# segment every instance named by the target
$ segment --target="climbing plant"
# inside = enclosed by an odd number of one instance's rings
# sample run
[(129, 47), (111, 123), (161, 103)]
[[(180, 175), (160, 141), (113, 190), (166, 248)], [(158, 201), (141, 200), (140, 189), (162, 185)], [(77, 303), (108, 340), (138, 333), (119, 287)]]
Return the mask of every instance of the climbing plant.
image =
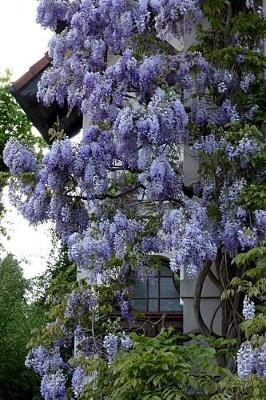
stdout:
[[(77, 143), (63, 136), (55, 141), (40, 163), (31, 150), (12, 138), (4, 149), (4, 160), (13, 177), (10, 186), (10, 199), (33, 225), (52, 219), (62, 243), (68, 247), (68, 256), (86, 280), (81, 279), (65, 304), (64, 319), (55, 316), (53, 346), (33, 348), (26, 363), (42, 376), (41, 393), (45, 399), (66, 398), (71, 373), (73, 394), (79, 396), (86, 380), (81, 366), (71, 367), (65, 356), (63, 335), (88, 344), (85, 350), (79, 349), (78, 354), (86, 358), (88, 353), (112, 363), (119, 348), (128, 351), (132, 346), (132, 340), (111, 320), (110, 324), (101, 324), (101, 292), (109, 292), (109, 303), (119, 307), (123, 318), (134, 319), (129, 290), (135, 279), (144, 278), (151, 270), (150, 254), (171, 251), (170, 266), (173, 272), (183, 271), (196, 279), (194, 309), (200, 333), (207, 337), (216, 333), (203, 321), (200, 305), (202, 288), (208, 276), (222, 293), (223, 338), (243, 341), (243, 331), (248, 334), (248, 321), (241, 324), (246, 314), (246, 307), (260, 305), (260, 296), (250, 290), (246, 293), (234, 286), (246, 280), (252, 287), (254, 275), (259, 272), (251, 257), (240, 268), (237, 254), (261, 247), (265, 237), (266, 214), (265, 207), (265, 83), (264, 79), (265, 59), (262, 49), (266, 26), (263, 8), (253, 1), (206, 0), (144, 1), (40, 0), (37, 19), (40, 24), (56, 32), (48, 47), (53, 66), (43, 73), (39, 86), (38, 97), (47, 107), (55, 102), (60, 106), (67, 102), (69, 110), (77, 106), (90, 125)], [(189, 146), (199, 161), (194, 182), (189, 183), (183, 168)], [(241, 347), (245, 358), (265, 357), (265, 339), (261, 336), (255, 347)], [(247, 374), (265, 375), (265, 362), (262, 374), (253, 363)]]

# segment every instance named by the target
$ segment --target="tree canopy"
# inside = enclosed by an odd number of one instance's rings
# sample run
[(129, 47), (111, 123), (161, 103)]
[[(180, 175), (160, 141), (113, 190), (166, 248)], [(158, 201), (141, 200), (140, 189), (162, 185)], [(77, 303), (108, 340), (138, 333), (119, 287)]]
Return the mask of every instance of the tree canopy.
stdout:
[(33, 322), (30, 318), (29, 311), (29, 307), (26, 301), (26, 291), (28, 287), (28, 283), (23, 276), (22, 269), (12, 255), (9, 255), (1, 261), (0, 266), (0, 330), (1, 334), (0, 339), (0, 399), (5, 400), (10, 398), (14, 399), (27, 400), (33, 397), (34, 391), (36, 394), (37, 381), (36, 377), (25, 368), (25, 359), (27, 352), (27, 344), (30, 338), (30, 333)]

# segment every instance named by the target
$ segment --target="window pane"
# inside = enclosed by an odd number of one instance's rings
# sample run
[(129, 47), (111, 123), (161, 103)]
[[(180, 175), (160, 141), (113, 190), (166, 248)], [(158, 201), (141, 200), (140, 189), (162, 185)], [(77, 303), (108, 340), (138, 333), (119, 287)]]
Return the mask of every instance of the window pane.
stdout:
[(158, 299), (150, 299), (149, 302), (149, 306), (148, 311), (151, 312), (156, 312), (160, 311), (158, 309)]
[(142, 282), (138, 282), (134, 287), (134, 298), (140, 298), (147, 297), (147, 285), (146, 281)]
[(138, 311), (141, 311), (146, 312), (147, 310), (146, 305), (147, 307), (147, 303), (146, 299), (138, 299), (140, 300), (134, 299), (133, 304), (133, 308)]
[(175, 312), (182, 311), (182, 307), (180, 304), (180, 303), (179, 299), (166, 299), (168, 300), (162, 299), (164, 300), (160, 300), (160, 311), (163, 312)]
[(158, 278), (149, 278), (149, 296), (147, 297), (158, 297), (159, 292), (158, 291)]
[(178, 294), (176, 289), (174, 285), (173, 278), (161, 278), (160, 281), (160, 297), (178, 297)]

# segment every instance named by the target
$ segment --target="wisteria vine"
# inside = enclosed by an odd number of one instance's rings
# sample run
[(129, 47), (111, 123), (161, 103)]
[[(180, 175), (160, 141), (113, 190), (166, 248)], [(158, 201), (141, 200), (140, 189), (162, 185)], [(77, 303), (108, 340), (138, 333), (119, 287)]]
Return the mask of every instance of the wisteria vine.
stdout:
[[(253, 184), (264, 185), (266, 171), (261, 167), (260, 158), (265, 152), (265, 144), (259, 120), (260, 105), (252, 102), (262, 72), (258, 65), (263, 56), (258, 50), (258, 42), (251, 42), (244, 34), (231, 32), (230, 53), (228, 64), (219, 62), (204, 49), (189, 49), (175, 45), (193, 33), (195, 25), (203, 26), (206, 10), (203, 2), (195, 0), (146, 0), (126, 2), (122, 0), (39, 0), (37, 20), (42, 26), (56, 31), (49, 45), (49, 55), (52, 60), (51, 67), (44, 72), (39, 83), (38, 99), (47, 106), (57, 103), (59, 107), (67, 103), (70, 111), (76, 106), (90, 123), (79, 140), (74, 142), (65, 137), (54, 141), (49, 151), (40, 162), (35, 159), (33, 151), (12, 138), (4, 150), (4, 160), (13, 177), (10, 187), (10, 199), (25, 218), (35, 225), (49, 220), (53, 222), (58, 236), (68, 248), (70, 260), (74, 262), (79, 270), (87, 273), (92, 287), (100, 278), (107, 288), (116, 281), (120, 284), (115, 297), (123, 317), (132, 318), (128, 278), (144, 277), (150, 267), (150, 255), (171, 251), (170, 267), (175, 272), (182, 270), (195, 277), (202, 273), (207, 261), (215, 264), (222, 278), (231, 259), (238, 253), (257, 246), (265, 240), (266, 226), (266, 210), (244, 203), (242, 193), (251, 190)], [(122, 333), (107, 333), (100, 344), (95, 336), (90, 336), (80, 324), (85, 309), (90, 313), (89, 323), (92, 332), (97, 321), (98, 299), (92, 289), (83, 289), (82, 293), (72, 292), (66, 304), (64, 318), (73, 322), (71, 335), (78, 340), (81, 354), (105, 354), (110, 364), (120, 347), (129, 350), (132, 344), (129, 338)], [(67, 367), (62, 360), (58, 347), (48, 350), (40, 347), (32, 350), (26, 363), (42, 376), (41, 393), (45, 400), (66, 399)], [(254, 356), (249, 343), (243, 343), (238, 355), (239, 375), (243, 378), (254, 371)], [(187, 146), (191, 147), (199, 159), (199, 167), (192, 186), (187, 186), (183, 166)], [(71, 370), (74, 397), (80, 397), (86, 378), (83, 368), (78, 366)], [(251, 2), (242, 1), (241, 10), (263, 24), (264, 18), (262, 11)], [(265, 360), (265, 344), (257, 354), (257, 371), (262, 371)], [(244, 318), (252, 318), (253, 306), (245, 299)]]

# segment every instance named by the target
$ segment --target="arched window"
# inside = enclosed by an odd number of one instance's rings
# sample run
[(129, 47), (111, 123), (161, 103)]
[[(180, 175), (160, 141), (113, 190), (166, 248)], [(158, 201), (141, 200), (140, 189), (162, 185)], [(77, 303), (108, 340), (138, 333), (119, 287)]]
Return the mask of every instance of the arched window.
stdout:
[(164, 314), (170, 313), (172, 314), (176, 313), (178, 314), (182, 313), (182, 305), (180, 301), (180, 280), (178, 274), (173, 274), (169, 266), (169, 260), (160, 257), (160, 265), (154, 269), (154, 272), (143, 281), (136, 283), (133, 289), (133, 299), (134, 309), (141, 312), (151, 314), (149, 313)]

